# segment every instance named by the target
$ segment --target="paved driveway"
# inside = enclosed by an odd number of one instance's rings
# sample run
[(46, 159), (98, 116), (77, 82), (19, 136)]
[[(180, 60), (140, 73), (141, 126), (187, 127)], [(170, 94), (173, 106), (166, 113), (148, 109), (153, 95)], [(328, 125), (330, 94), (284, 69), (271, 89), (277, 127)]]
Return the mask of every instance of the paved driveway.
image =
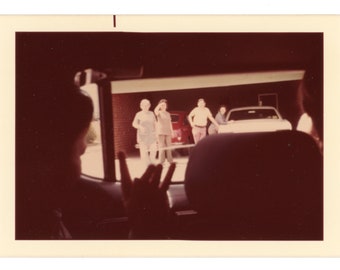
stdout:
[[(101, 149), (101, 144), (94, 145), (89, 145), (85, 153), (82, 157), (82, 163), (83, 173), (93, 177), (103, 178), (104, 175), (103, 170), (102, 154)], [(184, 180), (185, 172), (187, 164), (188, 159), (187, 155), (183, 157), (175, 157), (174, 162), (176, 163), (176, 167), (173, 178), (172, 177), (173, 182), (180, 182)], [(137, 157), (128, 157), (127, 162), (130, 172), (132, 178), (140, 177), (145, 170), (145, 166), (140, 159), (138, 155)], [(119, 165), (118, 160), (115, 160), (116, 174), (116, 178), (120, 180), (120, 176)], [(164, 164), (163, 175), (167, 172), (168, 164)]]

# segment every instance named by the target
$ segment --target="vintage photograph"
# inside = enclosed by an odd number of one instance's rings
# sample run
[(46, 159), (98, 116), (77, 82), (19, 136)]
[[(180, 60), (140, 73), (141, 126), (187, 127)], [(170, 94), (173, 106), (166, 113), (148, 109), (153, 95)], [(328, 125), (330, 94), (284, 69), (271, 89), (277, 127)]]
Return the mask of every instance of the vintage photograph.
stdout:
[(135, 240), (242, 241), (324, 241), (324, 32), (317, 31), (243, 32), (189, 32), (164, 31), (152, 32), (114, 31), (110, 32), (90, 31), (15, 31), (15, 141), (16, 145), (15, 168), (15, 240)]

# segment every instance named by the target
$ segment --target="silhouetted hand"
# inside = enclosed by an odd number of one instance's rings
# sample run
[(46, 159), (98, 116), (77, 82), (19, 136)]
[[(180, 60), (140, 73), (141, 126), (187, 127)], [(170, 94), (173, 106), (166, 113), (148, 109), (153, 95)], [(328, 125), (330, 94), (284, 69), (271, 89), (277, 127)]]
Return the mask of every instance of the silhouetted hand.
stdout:
[(118, 156), (120, 164), (121, 179), (123, 198), (130, 225), (130, 238), (137, 239), (160, 239), (166, 237), (167, 231), (169, 212), (169, 205), (168, 198), (166, 193), (170, 184), (175, 168), (175, 163), (171, 164), (163, 181), (161, 183), (162, 165), (149, 165), (141, 178), (136, 178), (132, 181), (126, 161), (125, 153), (119, 152)]

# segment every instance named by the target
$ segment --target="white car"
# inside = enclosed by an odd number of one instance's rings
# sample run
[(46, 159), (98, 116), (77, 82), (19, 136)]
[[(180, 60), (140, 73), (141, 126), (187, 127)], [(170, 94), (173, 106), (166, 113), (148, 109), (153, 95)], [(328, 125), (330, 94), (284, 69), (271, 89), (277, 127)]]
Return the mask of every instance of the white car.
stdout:
[(291, 130), (293, 125), (287, 120), (282, 118), (280, 114), (276, 108), (269, 106), (253, 106), (251, 107), (243, 107), (232, 109), (228, 112), (226, 119), (227, 121), (227, 125), (220, 125), (219, 128), (218, 133), (236, 133), (259, 132), (268, 132), (282, 130)]

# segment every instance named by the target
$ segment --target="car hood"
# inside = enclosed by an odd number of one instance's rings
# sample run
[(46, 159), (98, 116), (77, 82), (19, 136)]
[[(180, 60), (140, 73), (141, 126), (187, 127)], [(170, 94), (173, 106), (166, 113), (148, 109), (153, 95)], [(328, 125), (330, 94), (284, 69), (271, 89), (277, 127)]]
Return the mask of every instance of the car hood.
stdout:
[(258, 132), (267, 132), (281, 130), (291, 130), (292, 126), (289, 121), (285, 120), (277, 119), (258, 119), (254, 120), (248, 120), (230, 121), (225, 125), (220, 125), (219, 129), (219, 133), (237, 133)]

